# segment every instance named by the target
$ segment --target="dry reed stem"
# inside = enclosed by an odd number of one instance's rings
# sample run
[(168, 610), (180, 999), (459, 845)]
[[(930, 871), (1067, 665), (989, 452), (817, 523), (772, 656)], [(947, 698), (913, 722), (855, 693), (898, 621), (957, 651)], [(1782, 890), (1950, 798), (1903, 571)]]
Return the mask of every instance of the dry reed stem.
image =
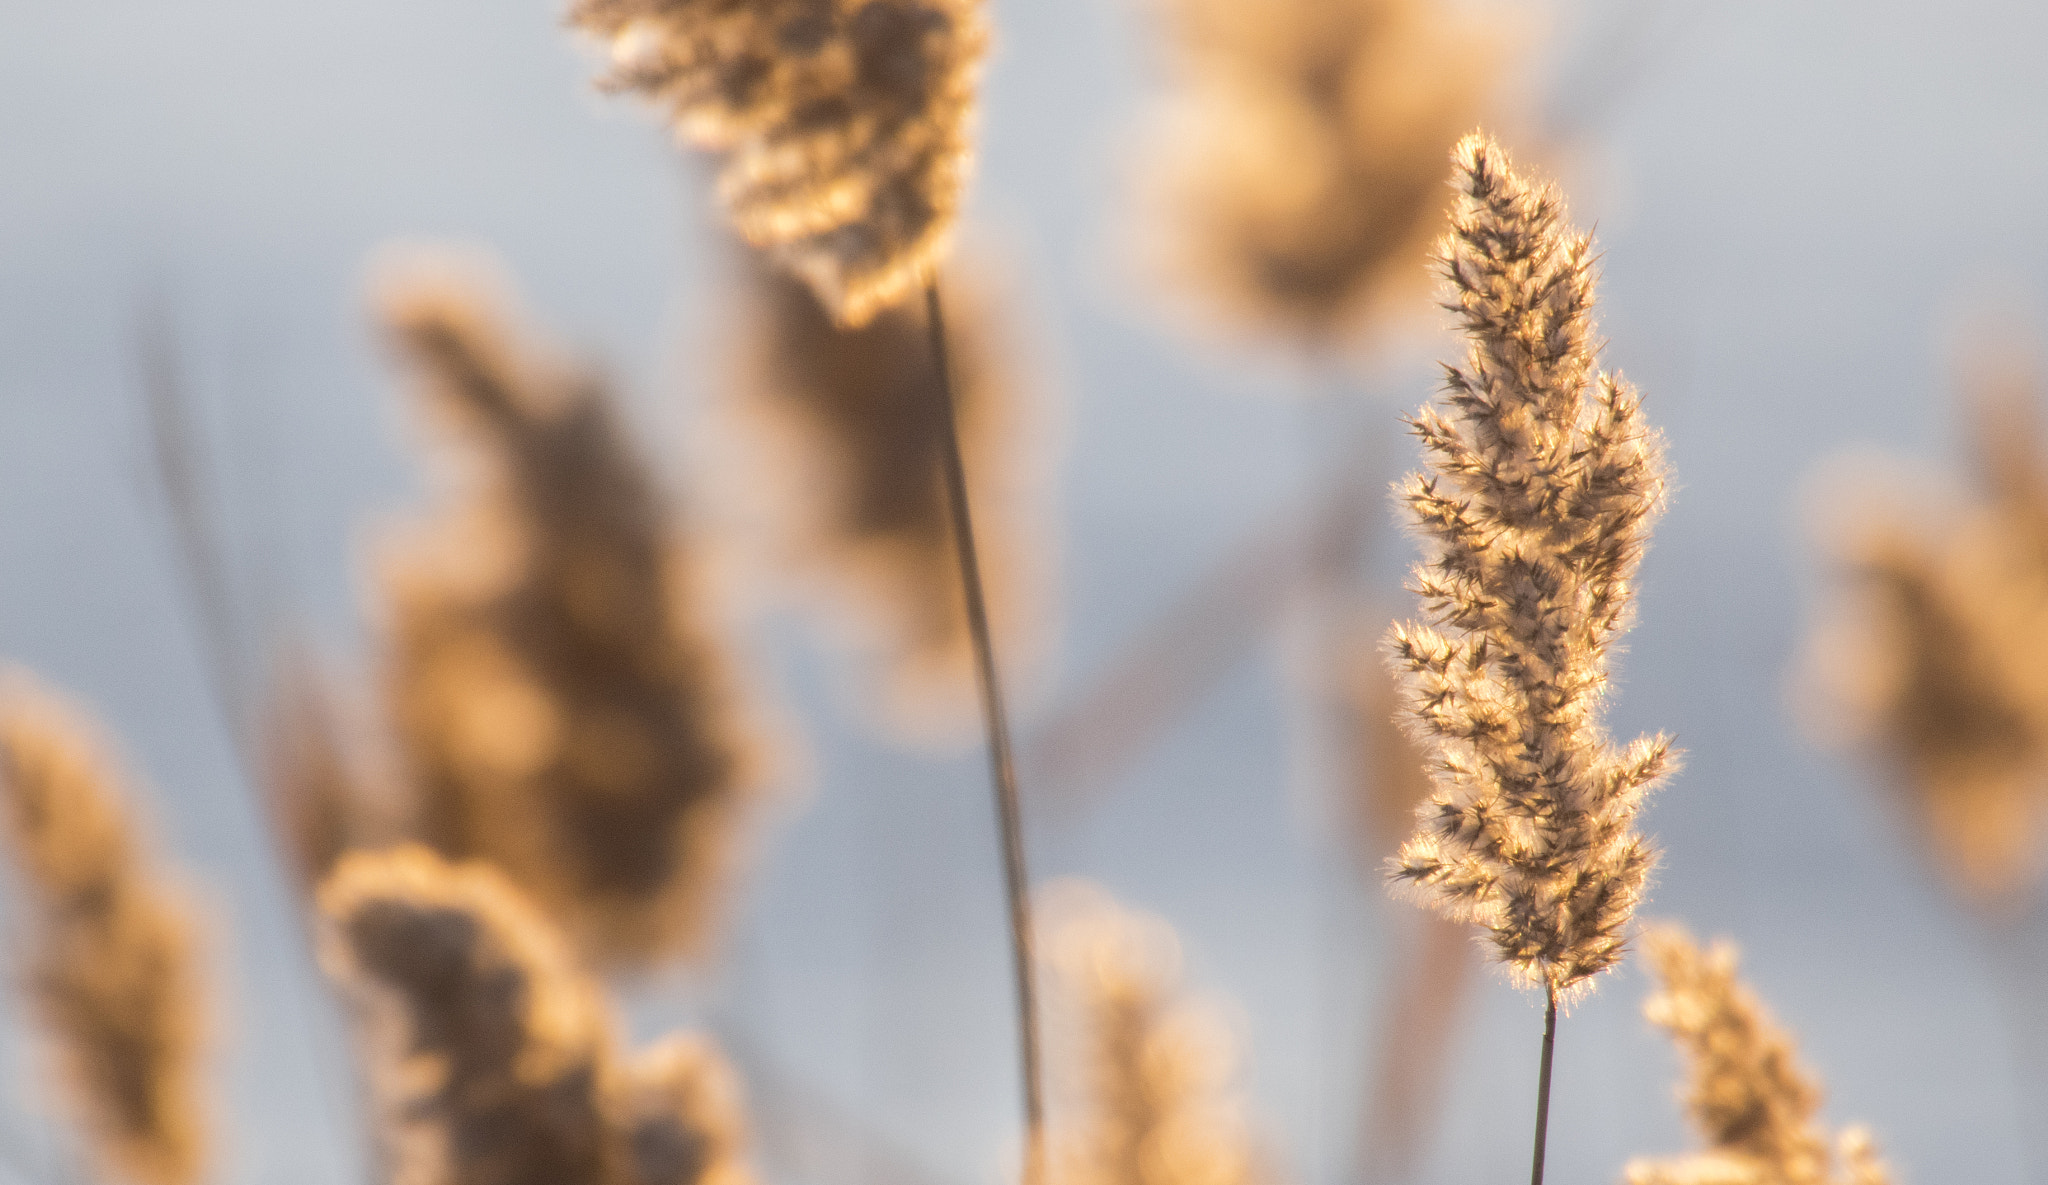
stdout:
[(651, 474), (633, 452), (609, 400), (591, 378), (555, 366), (522, 349), (495, 292), (474, 277), (421, 270), (388, 286), (382, 313), (389, 332), (418, 374), (421, 398), (453, 428), (458, 444), (439, 459), (474, 467), (443, 514), (385, 553), (379, 578), (389, 620), (389, 690), (398, 739), (419, 793), (419, 834), (448, 855), (486, 857), (500, 864), (600, 962), (632, 964), (702, 948), (741, 848), (741, 830), (760, 774), (752, 740), (741, 721), (732, 672), (709, 629), (687, 550)]
[(452, 863), (415, 844), (387, 850), (345, 853), (320, 891), (323, 964), (358, 1007), (395, 1185), (751, 1185), (743, 1159), (744, 1127), (735, 1081), (723, 1059), (701, 1038), (673, 1035), (630, 1062), (619, 1056), (602, 990), (577, 962), (569, 944), (496, 868), (481, 862)]
[(1390, 864), (1390, 877), (1450, 918), (1478, 923), (1517, 982), (1567, 997), (1622, 957), (1625, 927), (1643, 893), (1655, 851), (1632, 827), (1640, 802), (1675, 764), (1668, 740), (1658, 735), (1617, 749), (1599, 725), (1610, 647), (1629, 619), (1636, 569), (1665, 494), (1660, 441), (1642, 420), (1637, 393), (1596, 367), (1591, 240), (1570, 228), (1558, 193), (1516, 177), (1498, 146), (1473, 134), (1455, 151), (1457, 202), (1440, 254), (1450, 302), (1469, 340), (1465, 365), (1448, 368), (1444, 398), (1410, 420), (1430, 466), (1397, 488), (1427, 552), (1413, 579), (1431, 623), (1398, 625), (1389, 638), (1390, 658), (1406, 680), (1406, 725), (1429, 750), (1436, 791), (1417, 813), (1419, 829)]
[[(943, 419), (936, 410), (943, 395), (922, 316), (910, 309), (887, 309), (858, 330), (836, 326), (807, 286), (761, 268), (736, 420), (756, 454), (746, 476), (751, 501), (771, 508), (780, 568), (820, 586), (820, 600), (847, 622), (880, 671), (882, 715), (907, 736), (941, 736), (966, 723), (974, 677), (968, 617), (957, 586), (955, 553), (941, 466)], [(1043, 492), (1026, 401), (1020, 398), (1017, 358), (1005, 345), (987, 283), (950, 284), (947, 315), (957, 423), (975, 510), (976, 541), (990, 595), (989, 610), (1010, 671), (1032, 646), (1042, 612), (1045, 551), (1033, 527), (1032, 506)]]
[(609, 43), (613, 60), (606, 87), (636, 92), (665, 110), (680, 141), (723, 154), (719, 188), (731, 220), (744, 238), (810, 285), (840, 323), (855, 327), (917, 295), (933, 275), (950, 239), (970, 167), (975, 90), (988, 36), (980, 0), (576, 0), (569, 13), (572, 25)]
[(1199, 292), (1218, 308), (1226, 325), (1250, 323), (1326, 346), (1376, 314), (1405, 309), (1419, 287), (1417, 266), (1443, 225), (1439, 191), (1443, 155), (1482, 115), (1506, 46), (1499, 24), (1451, 14), (1431, 0), (1272, 0), (1252, 6), (1228, 0), (1161, 0), (1177, 87), (1153, 136), (1135, 233), (1155, 272), (1174, 289)]
[(1679, 1159), (1631, 1161), (1625, 1174), (1630, 1185), (1883, 1185), (1890, 1179), (1867, 1132), (1852, 1127), (1835, 1142), (1841, 1165), (1836, 1167), (1826, 1132), (1816, 1124), (1822, 1089), (1798, 1060), (1792, 1042), (1737, 977), (1737, 951), (1725, 941), (1703, 951), (1683, 929), (1664, 926), (1645, 935), (1645, 946), (1661, 985), (1645, 1004), (1645, 1015), (1668, 1032), (1688, 1062), (1687, 1114), (1707, 1145), (1703, 1151)]
[(1080, 1071), (1051, 1130), (1052, 1179), (1067, 1185), (1253, 1185), (1266, 1177), (1233, 1082), (1235, 1053), (1229, 1030), (1213, 1009), (1187, 999), (1180, 985), (1178, 939), (1161, 919), (1121, 907), (1099, 888), (1072, 881), (1056, 883), (1041, 892), (1042, 908), (1049, 920), (1045, 959), (1053, 975), (1064, 1048), (1073, 1051)]
[(1831, 546), (1841, 592), (1836, 615), (1815, 640), (1807, 674), (1845, 726), (1846, 739), (1878, 757), (1918, 825), (1930, 863), (1968, 903), (1993, 911), (2018, 909), (2048, 867), (2048, 593), (2048, 470), (2035, 410), (2041, 393), (2037, 375), (2006, 370), (1974, 388), (1973, 463), (1982, 498), (1917, 524), (1892, 494), (1852, 498), (1858, 508)]
[(19, 669), (0, 672), (0, 793), (5, 795), (5, 830), (17, 865), (29, 927), (30, 992), (55, 1056), (66, 1095), (82, 1121), (90, 1154), (103, 1172), (138, 1185), (193, 1185), (205, 1171), (209, 1128), (199, 1080), (204, 1049), (204, 1005), (192, 906), (153, 863), (107, 741), (83, 713)]

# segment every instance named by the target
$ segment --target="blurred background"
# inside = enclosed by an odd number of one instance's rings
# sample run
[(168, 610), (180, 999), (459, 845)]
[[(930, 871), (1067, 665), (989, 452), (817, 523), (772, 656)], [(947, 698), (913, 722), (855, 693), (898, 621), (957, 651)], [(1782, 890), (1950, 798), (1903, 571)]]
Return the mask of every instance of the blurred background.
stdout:
[[(156, 476), (144, 392), (152, 346), (175, 354), (244, 619), (301, 628), (359, 664), (374, 630), (362, 566), (372, 531), (422, 501), (414, 416), (367, 318), (366, 261), (393, 239), (485, 245), (506, 260), (536, 321), (619, 378), (639, 439), (710, 538), (745, 517), (746, 460), (718, 430), (720, 394), (733, 386), (744, 282), (699, 168), (642, 109), (592, 91), (595, 56), (545, 0), (278, 5), (239, 0), (0, 3), (0, 650), (96, 705), (149, 790), (149, 812), (217, 915), (227, 1183), (363, 1180), (344, 1024), (320, 984), (219, 701)], [(1829, 1085), (1828, 1120), (1870, 1124), (1906, 1180), (2048, 1180), (2039, 1048), (2048, 934), (2030, 912), (1987, 922), (1946, 889), (1876, 767), (1808, 739), (1798, 665), (1827, 586), (1814, 532), (1817, 466), (1849, 449), (1888, 449), (1876, 472), (1961, 471), (1969, 429), (1957, 361), (1987, 326), (2022, 340), (2043, 331), (2048, 13), (2017, 3), (1558, 3), (1468, 13), (1508, 39), (1492, 121), (1526, 165), (1557, 177), (1604, 250), (1601, 331), (1667, 437), (1678, 487), (1650, 557), (1609, 723), (1617, 736), (1672, 731), (1688, 764), (1645, 816), (1667, 853), (1649, 913), (1740, 942), (1748, 975)], [(1415, 948), (1420, 911), (1385, 898), (1337, 799), (1330, 729), (1302, 723), (1327, 608), (1306, 578), (1335, 483), (1367, 490), (1368, 510), (1338, 519), (1379, 622), (1410, 609), (1398, 582), (1413, 553), (1376, 494), (1413, 460), (1396, 418), (1422, 402), (1458, 346), (1428, 307), (1329, 351), (1207, 330), (1133, 256), (1135, 174), (1170, 74), (1161, 14), (1138, 0), (997, 0), (967, 241), (998, 261), (1039, 445), (1044, 644), (1015, 664), (1033, 875), (1091, 877), (1180, 930), (1190, 984), (1231, 1002), (1252, 1109), (1277, 1170), (1300, 1185), (1355, 1185), (1383, 1013)], [(970, 733), (907, 741), (877, 721), (843, 648), (748, 575), (741, 532), (727, 589), (786, 767), (717, 960), (622, 986), (637, 1036), (698, 1022), (721, 1034), (750, 1083), (765, 1175), (777, 1185), (986, 1185), (1010, 1179), (1018, 1140), (1008, 957), (982, 755)], [(1628, 1157), (1685, 1149), (1672, 1052), (1639, 1014), (1647, 980), (1629, 963), (1568, 1015), (1560, 1039), (1550, 1157), (1557, 1180), (1615, 1180)], [(1440, 1061), (1443, 1087), (1406, 1178), (1423, 1184), (1523, 1172), (1542, 1001), (1477, 971)], [(17, 1007), (0, 1043), (0, 1172), (39, 1183), (77, 1175)], [(1084, 730), (1132, 667), (1193, 642), (1160, 711), (1133, 711), (1109, 741)]]

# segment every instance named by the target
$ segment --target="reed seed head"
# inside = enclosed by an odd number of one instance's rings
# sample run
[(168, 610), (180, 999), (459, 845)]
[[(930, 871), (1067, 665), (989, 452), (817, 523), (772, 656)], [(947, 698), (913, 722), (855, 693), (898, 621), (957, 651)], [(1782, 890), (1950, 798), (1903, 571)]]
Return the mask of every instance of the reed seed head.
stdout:
[(1843, 497), (1857, 507), (1841, 532), (1827, 539), (1840, 591), (1837, 613), (1814, 640), (1807, 673), (1851, 741), (1877, 757), (1917, 823), (1930, 863), (1967, 902), (1991, 911), (2017, 909), (2048, 867), (2048, 587), (2048, 471), (2034, 414), (2040, 384), (2028, 379), (1976, 393), (1972, 459), (1981, 494), (1920, 521), (1890, 497)]
[(1320, 344), (1355, 330), (1371, 315), (1403, 308), (1419, 286), (1417, 265), (1443, 227), (1440, 186), (1444, 153), (1481, 118), (1505, 44), (1496, 26), (1450, 15), (1430, 0), (1270, 0), (1253, 6), (1226, 0), (1162, 0), (1162, 17), (1170, 29), (1175, 90), (1152, 139), (1137, 235), (1154, 271), (1171, 285), (1201, 293), (1233, 320), (1245, 320)]
[(638, 93), (664, 109), (681, 141), (723, 154), (718, 188), (731, 220), (744, 238), (811, 285), (839, 323), (857, 327), (921, 288), (931, 277), (949, 241), (969, 172), (972, 116), (987, 32), (981, 0), (578, 0), (570, 10), (570, 23), (610, 45), (614, 63), (604, 85)]
[(204, 1173), (209, 1132), (200, 1081), (204, 1049), (203, 998), (192, 908), (147, 852), (122, 776), (109, 756), (111, 748), (84, 714), (21, 670), (0, 672), (0, 795), (4, 795), (4, 830), (17, 866), (27, 922), (31, 996), (51, 1044), (69, 1104), (80, 1113), (91, 1157), (110, 1175), (136, 1185), (193, 1185)]
[(610, 1185), (623, 1179), (606, 1109), (614, 1084), (611, 1023), (598, 988), (581, 972), (564, 940), (497, 870), (479, 862), (450, 863), (419, 846), (344, 854), (320, 891), (322, 964), (358, 1007), (395, 1185)]
[(1418, 829), (1389, 864), (1390, 877), (1447, 916), (1483, 926), (1498, 958), (1520, 982), (1564, 994), (1621, 959), (1627, 923), (1643, 894), (1656, 852), (1634, 829), (1636, 810), (1676, 762), (1668, 739), (1657, 735), (1617, 748), (1599, 726), (1611, 646), (1629, 622), (1635, 572), (1666, 494), (1662, 448), (1633, 387), (1596, 369), (1592, 240), (1569, 226), (1557, 191), (1519, 178), (1498, 146), (1475, 133), (1454, 150), (1456, 203), (1439, 255), (1449, 303), (1468, 341), (1464, 365), (1447, 368), (1444, 395), (1409, 421), (1429, 466), (1396, 488), (1427, 554), (1412, 576), (1428, 621), (1395, 626), (1389, 637), (1390, 660), (1405, 682), (1405, 723), (1430, 752), (1435, 791), (1417, 812)]
[(1050, 1146), (1055, 1179), (1083, 1185), (1251, 1185), (1264, 1177), (1238, 1095), (1232, 1088), (1235, 1051), (1227, 1028), (1212, 1010), (1186, 998), (1180, 986), (1178, 943), (1170, 927), (1157, 918), (1121, 907), (1094, 886), (1063, 881), (1044, 895), (1042, 915), (1052, 922), (1044, 950), (1054, 977), (1054, 998), (1083, 1071), (1063, 1116), (1055, 1115)]
[(1685, 1110), (1707, 1145), (1702, 1151), (1679, 1159), (1631, 1161), (1625, 1174), (1631, 1185), (1883, 1185), (1890, 1179), (1867, 1132), (1854, 1127), (1835, 1142), (1842, 1164), (1836, 1167), (1827, 1135), (1816, 1120), (1823, 1092), (1811, 1073), (1799, 1064), (1793, 1043), (1738, 978), (1736, 949), (1723, 941), (1703, 951), (1684, 930), (1666, 926), (1646, 934), (1647, 955), (1661, 985), (1645, 1004), (1645, 1014), (1669, 1034), (1688, 1062)]
[(746, 1129), (737, 1076), (712, 1043), (696, 1035), (671, 1035), (637, 1056), (627, 1067), (623, 1128), (636, 1185), (754, 1185), (756, 1179), (745, 1159)]
[(733, 866), (760, 769), (736, 701), (734, 676), (707, 625), (692, 560), (671, 512), (595, 380), (520, 348), (494, 293), (474, 279), (415, 274), (391, 285), (382, 314), (388, 331), (418, 376), (420, 394), (454, 426), (459, 445), (446, 459), (473, 468), (446, 511), (386, 552), (380, 577), (390, 631), (389, 690), (399, 744), (418, 789), (420, 835), (443, 853), (492, 859), (574, 935), (587, 955), (602, 962), (638, 963), (703, 945)]

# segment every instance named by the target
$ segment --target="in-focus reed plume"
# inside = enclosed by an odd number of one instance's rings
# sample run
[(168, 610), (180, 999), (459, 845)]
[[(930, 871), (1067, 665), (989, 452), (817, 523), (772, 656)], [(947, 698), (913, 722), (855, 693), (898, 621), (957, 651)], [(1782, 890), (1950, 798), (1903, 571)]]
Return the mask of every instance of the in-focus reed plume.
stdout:
[(1428, 552), (1413, 580), (1430, 623), (1397, 625), (1389, 637), (1390, 658), (1406, 680), (1406, 725), (1429, 750), (1436, 791), (1417, 811), (1418, 829), (1389, 863), (1390, 878), (1448, 917), (1481, 925), (1499, 960), (1519, 983), (1545, 989), (1547, 1001), (1538, 1093), (1533, 1185), (1541, 1185), (1558, 1001), (1618, 961), (1656, 856), (1632, 824), (1643, 798), (1673, 766), (1676, 757), (1661, 734), (1617, 749), (1600, 726), (1610, 647), (1629, 622), (1635, 572), (1666, 493), (1660, 439), (1643, 421), (1636, 391), (1597, 369), (1591, 239), (1569, 227), (1559, 193), (1518, 177), (1497, 145), (1475, 133), (1455, 148), (1453, 227), (1439, 248), (1450, 303), (1469, 341), (1464, 366), (1447, 368), (1442, 405), (1424, 407), (1411, 421), (1430, 470), (1408, 478), (1398, 491)]
[[(836, 327), (806, 285), (759, 268), (756, 309), (744, 362), (738, 425), (754, 438), (745, 479), (750, 502), (774, 516), (782, 567), (820, 587), (822, 605), (839, 613), (880, 668), (888, 721), (914, 736), (951, 730), (972, 698), (974, 671), (968, 616), (953, 575), (956, 560), (942, 471), (945, 423), (938, 410), (944, 396), (922, 319), (909, 309), (889, 309), (858, 330)], [(977, 516), (975, 526), (995, 632), (1012, 663), (1028, 646), (1042, 591), (1042, 555), (1030, 523), (1036, 462), (1014, 354), (1005, 348), (986, 286), (954, 281), (949, 312), (958, 426)]]
[(103, 738), (83, 714), (20, 670), (0, 672), (0, 792), (5, 798), (5, 830), (20, 874), (34, 1004), (51, 1042), (68, 1099), (81, 1115), (91, 1156), (108, 1175), (137, 1185), (193, 1185), (206, 1169), (207, 1123), (201, 1088), (204, 1008), (191, 907), (152, 861)]
[(1891, 1179), (1868, 1133), (1856, 1127), (1844, 1131), (1836, 1143), (1839, 1166), (1825, 1130), (1815, 1121), (1823, 1092), (1811, 1074), (1798, 1063), (1793, 1043), (1737, 977), (1737, 951), (1725, 941), (1703, 951), (1683, 929), (1662, 926), (1644, 935), (1648, 956), (1661, 985), (1645, 1004), (1645, 1014), (1669, 1034), (1688, 1062), (1685, 1109), (1707, 1148), (1679, 1159), (1632, 1161), (1625, 1172), (1629, 1185), (1884, 1185)]
[(1231, 321), (1246, 321), (1323, 345), (1354, 330), (1372, 314), (1403, 308), (1416, 291), (1417, 264), (1443, 226), (1440, 187), (1444, 154), (1483, 115), (1506, 40), (1495, 25), (1453, 14), (1435, 0), (1270, 0), (1253, 6), (1228, 0), (1163, 0), (1176, 91), (1154, 136), (1136, 233), (1150, 267), (1175, 289), (1199, 293)]
[(838, 322), (855, 327), (917, 293), (930, 281), (950, 239), (969, 171), (975, 93), (987, 36), (981, 0), (577, 0), (569, 13), (573, 25), (608, 42), (614, 59), (606, 86), (639, 93), (665, 109), (680, 140), (724, 154), (719, 188), (733, 223), (744, 237), (810, 284)]
[(1400, 624), (1389, 634), (1392, 659), (1406, 680), (1407, 725), (1430, 752), (1436, 791), (1418, 811), (1419, 829), (1390, 864), (1391, 876), (1448, 916), (1480, 924), (1517, 981), (1562, 995), (1616, 962), (1655, 856), (1632, 822), (1643, 797), (1674, 765), (1674, 753), (1662, 735), (1616, 748), (1599, 727), (1611, 644), (1629, 622), (1635, 572), (1666, 491), (1660, 440), (1643, 421), (1639, 396), (1625, 382), (1596, 369), (1591, 238), (1569, 228), (1559, 194), (1516, 177), (1499, 147), (1475, 134), (1456, 149), (1458, 201), (1441, 260), (1469, 345), (1465, 366), (1448, 368), (1443, 404), (1424, 408), (1410, 423), (1426, 451), (1430, 472), (1411, 475), (1398, 492), (1430, 554), (1413, 576), (1430, 624)]
[(345, 854), (320, 890), (322, 964), (361, 1009), (366, 1058), (380, 1106), (395, 1185), (605, 1185), (623, 1178), (606, 1106), (617, 1089), (610, 1019), (598, 989), (579, 969), (567, 944), (494, 868), (479, 862), (449, 863), (422, 847)]
[(634, 963), (701, 946), (736, 858), (759, 764), (740, 722), (731, 672), (706, 625), (690, 562), (672, 515), (595, 380), (522, 350), (494, 292), (475, 278), (418, 268), (387, 285), (382, 313), (389, 333), (418, 375), (420, 395), (451, 425), (471, 474), (448, 511), (387, 552), (380, 574), (390, 637), (388, 684), (399, 744), (419, 793), (419, 834), (446, 854), (493, 859), (598, 961)]
[(1178, 942), (1171, 928), (1158, 918), (1124, 908), (1095, 886), (1064, 880), (1048, 887), (1040, 896), (1049, 922), (1045, 956), (1053, 972), (1064, 1049), (1072, 1051), (1078, 1072), (1054, 1130), (1052, 1179), (1073, 1185), (1254, 1185), (1265, 1176), (1233, 1082), (1235, 1052), (1229, 1031), (1213, 1010), (1187, 998), (1180, 985)]
[(1974, 470), (1983, 496), (1932, 518), (1912, 512), (1937, 499), (1917, 495), (1908, 507), (1888, 473), (1883, 494), (1830, 491), (1831, 501), (1852, 506), (1845, 521), (1832, 522), (1826, 539), (1842, 591), (1836, 614), (1815, 637), (1805, 675), (1835, 718), (1841, 738), (1876, 756), (1918, 824), (1931, 866), (1972, 906), (2008, 913), (2024, 904), (2048, 865), (2048, 591), (2048, 467), (2036, 414), (2041, 388), (2035, 375), (2008, 365), (1974, 383)]

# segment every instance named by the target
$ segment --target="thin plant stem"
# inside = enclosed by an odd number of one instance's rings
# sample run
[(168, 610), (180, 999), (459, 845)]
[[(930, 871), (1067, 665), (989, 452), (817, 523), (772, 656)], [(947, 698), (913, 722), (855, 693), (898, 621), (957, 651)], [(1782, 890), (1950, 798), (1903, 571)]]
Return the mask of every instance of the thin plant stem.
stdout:
[(1552, 985), (1547, 992), (1547, 1002), (1540, 1065), (1531, 1185), (1543, 1185), (1545, 1158), (1554, 1048), (1558, 1009), (1556, 988)]
[(1034, 944), (1020, 803), (1007, 718), (1001, 692), (983, 582), (973, 535), (965, 473), (955, 414), (955, 394), (938, 282), (935, 277), (926, 286), (927, 325), (938, 384), (942, 466), (981, 698), (1001, 839), (1005, 885), (1011, 933), (1025, 1120), (1024, 1185), (1040, 1183), (1044, 1116), (1036, 999)]

